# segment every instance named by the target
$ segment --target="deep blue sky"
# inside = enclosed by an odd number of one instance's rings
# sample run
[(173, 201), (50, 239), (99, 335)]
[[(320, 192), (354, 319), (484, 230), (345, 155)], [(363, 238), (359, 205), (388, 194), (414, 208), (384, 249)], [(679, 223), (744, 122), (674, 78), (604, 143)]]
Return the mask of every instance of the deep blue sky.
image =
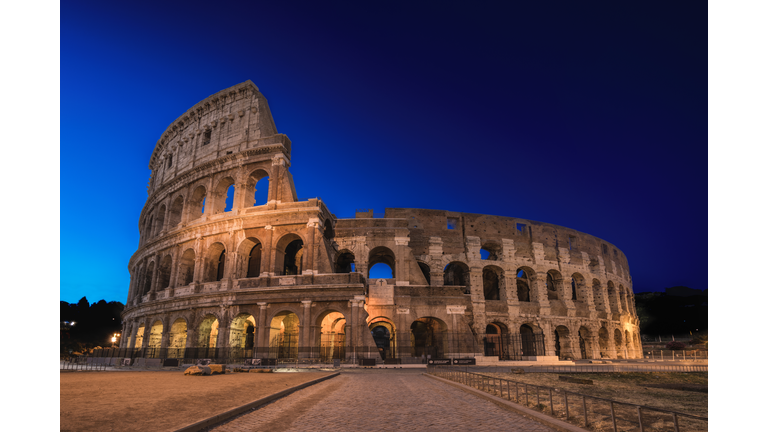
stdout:
[(707, 2), (638, 3), (634, 4), (553, 2), (531, 6), (465, 3), (321, 2), (187, 2), (117, 3), (69, 1), (61, 3), (61, 300), (75, 302), (80, 298), (126, 302), (129, 277), (126, 264), (138, 245), (138, 216), (147, 197), (148, 161), (157, 139), (170, 123), (200, 99), (250, 78), (268, 99), (278, 130), (293, 140), (292, 170), (299, 198), (321, 197), (338, 217), (351, 217), (356, 208), (417, 207), (519, 217), (567, 226), (608, 240), (627, 254), (636, 292), (657, 291), (676, 285), (707, 289)]

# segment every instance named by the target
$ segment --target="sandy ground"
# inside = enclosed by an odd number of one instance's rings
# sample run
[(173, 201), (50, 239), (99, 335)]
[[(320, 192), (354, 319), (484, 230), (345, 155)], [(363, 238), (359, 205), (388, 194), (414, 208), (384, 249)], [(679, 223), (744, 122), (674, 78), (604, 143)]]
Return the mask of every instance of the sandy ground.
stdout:
[(60, 431), (171, 431), (296, 385), (328, 375), (327, 372), (272, 373), (229, 373), (225, 375), (197, 376), (184, 376), (182, 371), (128, 371), (124, 372), (72, 372), (60, 374)]

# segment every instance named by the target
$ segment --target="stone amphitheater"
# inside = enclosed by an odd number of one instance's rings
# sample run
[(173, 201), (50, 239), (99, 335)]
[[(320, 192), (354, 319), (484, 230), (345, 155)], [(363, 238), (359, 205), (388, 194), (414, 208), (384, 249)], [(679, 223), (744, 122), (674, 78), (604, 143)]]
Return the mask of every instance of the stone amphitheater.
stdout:
[(303, 362), (355, 362), (362, 358), (387, 363), (418, 363), (440, 359), (471, 359), (487, 363), (514, 361), (554, 362), (587, 359), (641, 358), (639, 329), (627, 259), (619, 249), (602, 239), (565, 227), (525, 219), (437, 210), (388, 208), (383, 215), (359, 209), (353, 218), (337, 218), (320, 199), (298, 200), (290, 169), (292, 144), (287, 136), (278, 132), (265, 97), (250, 80), (203, 99), (170, 124), (156, 144), (148, 165), (151, 171), (147, 200), (139, 218), (140, 243), (128, 266), (131, 277), (120, 347), (139, 357), (192, 359), (199, 358), (225, 358), (229, 361), (268, 359)]

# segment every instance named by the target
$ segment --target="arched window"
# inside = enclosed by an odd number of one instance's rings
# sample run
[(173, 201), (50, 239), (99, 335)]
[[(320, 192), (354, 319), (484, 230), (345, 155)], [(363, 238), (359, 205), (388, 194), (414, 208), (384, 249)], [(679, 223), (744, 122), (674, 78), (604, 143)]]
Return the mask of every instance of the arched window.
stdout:
[(261, 206), (267, 203), (269, 198), (269, 175), (264, 169), (255, 169), (249, 176), (246, 182), (245, 207)]
[(151, 289), (152, 281), (152, 280), (154, 276), (154, 270), (155, 264), (153, 261), (148, 267), (146, 272), (145, 275), (144, 283), (144, 287), (142, 295), (145, 295), (149, 293)]
[(153, 236), (157, 236), (163, 231), (166, 209), (166, 205), (161, 205), (157, 213), (157, 217), (155, 223), (154, 232)]
[(354, 271), (354, 267), (355, 255), (348, 251), (343, 251), (345, 252), (341, 252), (336, 260), (335, 273), (350, 273)]
[(189, 208), (188, 210), (189, 212), (188, 220), (194, 220), (203, 216), (206, 197), (206, 189), (202, 186), (198, 186), (194, 191), (188, 204)]
[(427, 285), (431, 285), (430, 269), (428, 265), (425, 263), (419, 261), (418, 264), (421, 271), (426, 281)]
[(261, 263), (261, 257), (262, 247), (260, 243), (252, 247), (249, 253), (248, 262), (248, 268), (247, 272), (246, 277), (250, 278), (254, 277), (258, 277), (260, 273)]
[(394, 253), (388, 248), (380, 246), (373, 249), (369, 255), (369, 278), (386, 278), (388, 279), (396, 277), (395, 270), (395, 262), (396, 262)]
[(177, 278), (179, 285), (184, 286), (191, 284), (193, 281), (194, 275), (195, 257), (195, 253), (193, 249), (189, 248), (183, 253), (179, 263), (179, 274)]
[(214, 195), (215, 201), (212, 203), (213, 207), (213, 214), (217, 214), (229, 211), (232, 209), (234, 194), (234, 179), (231, 177), (226, 177), (217, 184)]
[(500, 300), (500, 295), (499, 282), (500, 276), (496, 269), (488, 267), (483, 269), (483, 284), (484, 300)]
[(276, 274), (281, 275), (300, 275), (303, 270), (303, 253), (304, 255), (303, 242), (300, 236), (296, 234), (291, 233), (283, 236), (278, 242), (276, 248), (276, 252), (274, 266)]
[(169, 231), (177, 227), (180, 222), (181, 224), (182, 215), (184, 200), (182, 196), (178, 196), (173, 202), (170, 209), (169, 216)]
[(530, 302), (530, 281), (528, 273), (523, 269), (519, 268), (516, 273), (516, 280), (518, 301), (523, 302)]
[(209, 282), (220, 281), (223, 277), (224, 265), (226, 261), (226, 252), (222, 243), (217, 242), (210, 246), (209, 247), (206, 253), (204, 282)]
[(159, 269), (159, 276), (158, 280), (159, 284), (159, 289), (164, 289), (170, 287), (170, 279), (171, 275), (172, 259), (170, 255), (166, 255), (161, 262)]
[(457, 262), (452, 262), (447, 265), (444, 270), (444, 285), (449, 286), (461, 286), (465, 287), (465, 294), (470, 294), (469, 281), (469, 269), (467, 265), (461, 262), (455, 261)]
[(226, 258), (226, 252), (222, 251), (218, 258), (216, 281), (219, 281), (223, 279), (225, 262)]
[(484, 260), (496, 261), (501, 259), (501, 247), (497, 244), (493, 242), (486, 242), (482, 247), (480, 251), (481, 259)]

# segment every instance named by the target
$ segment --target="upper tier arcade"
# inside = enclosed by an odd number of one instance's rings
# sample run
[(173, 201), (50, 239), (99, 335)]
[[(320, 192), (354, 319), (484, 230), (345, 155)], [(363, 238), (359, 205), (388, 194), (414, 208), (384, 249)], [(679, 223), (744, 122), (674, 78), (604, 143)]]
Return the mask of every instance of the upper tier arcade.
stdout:
[(196, 104), (170, 124), (158, 141), (150, 158), (149, 167), (152, 171), (148, 189), (150, 196), (164, 185), (195, 168), (203, 166), (224, 156), (240, 153), (249, 149), (264, 153), (281, 153), (290, 162), (291, 143), (286, 135), (278, 133), (266, 99), (259, 91), (257, 86), (249, 80), (213, 94)]

